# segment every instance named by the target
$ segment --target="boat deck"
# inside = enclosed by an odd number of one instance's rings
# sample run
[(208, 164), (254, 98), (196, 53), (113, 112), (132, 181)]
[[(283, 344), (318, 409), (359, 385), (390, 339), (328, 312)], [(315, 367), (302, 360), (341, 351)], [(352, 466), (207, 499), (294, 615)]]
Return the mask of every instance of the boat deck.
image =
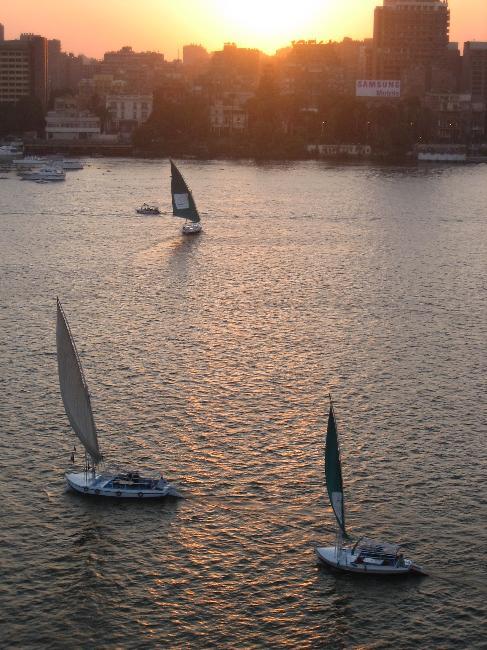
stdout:
[(365, 556), (360, 554), (353, 554), (350, 548), (343, 548), (337, 552), (336, 547), (317, 547), (316, 552), (319, 560), (332, 569), (352, 573), (374, 575), (404, 575), (414, 572), (415, 567), (410, 560), (400, 557), (392, 558), (386, 555), (382, 558)]
[(101, 474), (94, 476), (90, 473), (82, 472), (77, 473), (67, 473), (65, 478), (68, 484), (72, 489), (85, 495), (104, 496), (119, 498), (160, 498), (166, 496), (180, 496), (179, 492), (169, 483), (163, 478), (158, 479), (135, 477), (135, 480), (129, 480), (126, 475), (106, 475)]

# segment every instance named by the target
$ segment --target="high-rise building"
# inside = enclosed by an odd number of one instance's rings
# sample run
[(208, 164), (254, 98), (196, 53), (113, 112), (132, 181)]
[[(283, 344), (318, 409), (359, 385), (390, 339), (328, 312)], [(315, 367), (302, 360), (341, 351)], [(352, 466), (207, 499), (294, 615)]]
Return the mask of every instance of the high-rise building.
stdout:
[(193, 44), (183, 45), (183, 64), (186, 66), (202, 67), (208, 63), (210, 57), (206, 49), (201, 45)]
[(103, 64), (105, 73), (115, 73), (124, 72), (128, 70), (139, 70), (144, 67), (152, 67), (164, 64), (164, 54), (157, 52), (136, 52), (129, 46), (124, 46), (118, 51), (112, 51), (104, 53)]
[(0, 23), (0, 42), (3, 42), (4, 40), (4, 25)]
[(278, 73), (279, 85), (283, 94), (298, 97), (304, 110), (317, 110), (326, 98), (335, 95), (355, 95), (356, 80), (365, 78), (365, 49), (363, 41), (355, 41), (349, 38), (345, 38), (340, 42), (318, 42), (314, 40), (304, 41), (292, 41), (292, 47), (280, 53), (276, 67)]
[(47, 40), (41, 36), (31, 35), (22, 35), (20, 40), (7, 40), (0, 43), (0, 103), (13, 103), (24, 97), (33, 96), (37, 98), (44, 107), (47, 103)]
[(234, 43), (225, 43), (222, 50), (213, 52), (210, 64), (210, 78), (212, 83), (224, 89), (230, 88), (243, 90), (249, 88), (254, 87), (257, 83), (261, 69), (262, 61), (262, 54), (258, 49), (240, 48)]
[(473, 95), (471, 98), (487, 102), (487, 42), (466, 42), (464, 45), (463, 67), (464, 71), (463, 77), (465, 90)]
[(48, 42), (48, 69), (49, 89), (50, 91), (62, 88), (62, 61), (61, 42), (57, 39), (50, 39)]
[(383, 6), (375, 8), (374, 19), (373, 54), (373, 71), (376, 79), (400, 79), (407, 92), (408, 88), (417, 92), (431, 89), (433, 67), (442, 64), (448, 56), (449, 28), (450, 15), (447, 0), (383, 0)]
[(124, 46), (118, 51), (106, 52), (100, 66), (99, 73), (104, 74), (112, 74), (114, 78), (126, 81), (130, 89), (130, 92), (137, 93), (141, 93), (150, 92), (157, 84), (165, 69), (165, 65), (164, 54), (157, 52), (136, 52), (129, 46)]

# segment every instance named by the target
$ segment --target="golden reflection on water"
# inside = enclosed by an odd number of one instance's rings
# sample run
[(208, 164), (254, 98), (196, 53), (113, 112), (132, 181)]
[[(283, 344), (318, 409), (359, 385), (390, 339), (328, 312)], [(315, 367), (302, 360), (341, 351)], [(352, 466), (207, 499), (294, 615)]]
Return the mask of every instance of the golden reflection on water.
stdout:
[[(482, 598), (472, 587), (472, 575), (480, 579), (477, 557), (487, 542), (478, 494), (470, 485), (482, 485), (485, 459), (478, 399), (486, 332), (482, 289), (487, 255), (483, 207), (487, 202), (487, 186), (482, 169), (430, 171), (305, 163), (256, 167), (249, 164), (187, 162), (187, 175), (206, 214), (202, 236), (184, 239), (179, 221), (169, 216), (137, 220), (131, 212), (135, 192), (150, 194), (161, 185), (159, 161), (106, 161), (85, 168), (68, 190), (22, 184), (9, 176), (0, 212), (3, 225), (0, 255), (4, 295), (1, 332), (4, 411), (2, 492), (6, 550), (2, 606), (9, 636), (25, 648), (37, 643), (62, 645), (198, 647), (373, 647), (378, 638), (384, 647), (450, 647), (444, 631), (455, 626), (455, 644), (475, 648), (483, 641)], [(54, 295), (63, 295), (86, 371), (102, 441), (111, 462), (158, 469), (178, 483), (187, 498), (163, 504), (98, 503), (64, 493), (62, 474), (72, 446), (60, 398), (54, 364)], [(333, 540), (334, 520), (325, 494), (323, 451), (329, 391), (335, 399), (343, 455), (347, 518), (353, 533), (372, 533), (387, 539), (410, 542), (411, 555), (428, 566), (468, 545), (472, 552), (459, 563), (447, 564), (455, 586), (435, 579), (396, 587), (333, 576), (317, 568), (312, 545)], [(458, 200), (471, 208), (457, 221)], [(50, 497), (37, 498), (46, 484)]]

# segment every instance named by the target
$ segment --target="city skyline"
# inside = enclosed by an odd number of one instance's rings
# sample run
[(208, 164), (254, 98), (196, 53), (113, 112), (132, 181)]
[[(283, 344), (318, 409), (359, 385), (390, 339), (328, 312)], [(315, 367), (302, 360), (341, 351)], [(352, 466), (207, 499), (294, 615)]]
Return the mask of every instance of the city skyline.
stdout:
[[(167, 0), (141, 0), (136, 4), (111, 0), (100, 3), (89, 0), (72, 0), (68, 6), (61, 0), (47, 0), (40, 5), (32, 0), (17, 0), (16, 4), (1, 9), (0, 22), (5, 25), (5, 39), (16, 39), (21, 32), (34, 32), (50, 38), (60, 39), (64, 50), (99, 58), (105, 51), (118, 49), (124, 45), (131, 45), (137, 50), (150, 50), (163, 52), (169, 60), (182, 55), (182, 45), (193, 42), (200, 43), (210, 51), (221, 48), (223, 42), (234, 41), (243, 47), (255, 47), (269, 54), (296, 39), (339, 40), (346, 36), (357, 39), (372, 37), (374, 8), (382, 4), (382, 0), (344, 0), (339, 4), (326, 0), (303, 0), (299, 3), (284, 3), (277, 0), (247, 0), (245, 5), (217, 0), (184, 0), (176, 7)], [(470, 40), (487, 41), (487, 3), (483, 0), (450, 0), (451, 19), (450, 40), (461, 43)]]

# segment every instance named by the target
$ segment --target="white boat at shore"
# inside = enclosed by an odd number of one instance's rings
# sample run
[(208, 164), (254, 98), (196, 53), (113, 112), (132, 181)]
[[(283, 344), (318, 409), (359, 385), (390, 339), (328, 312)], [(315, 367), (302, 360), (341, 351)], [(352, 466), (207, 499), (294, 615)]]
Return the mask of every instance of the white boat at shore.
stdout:
[(84, 165), (81, 160), (72, 158), (68, 158), (66, 159), (62, 159), (61, 163), (60, 164), (65, 171), (80, 170), (84, 169)]
[(333, 405), (330, 396), (330, 405), (326, 437), (325, 464), (326, 485), (332, 508), (334, 512), (337, 524), (336, 545), (315, 548), (319, 561), (332, 569), (349, 573), (380, 576), (398, 576), (410, 574), (426, 575), (422, 568), (409, 559), (405, 558), (400, 545), (392, 544), (363, 537), (348, 545), (344, 545), (344, 540), (351, 539), (346, 531), (345, 522), (344, 496), (339, 443)]
[(464, 144), (437, 144), (431, 143), (429, 144), (421, 144), (416, 146), (417, 156), (418, 162), (439, 163), (466, 163), (468, 159), (468, 147)]
[(467, 153), (452, 153), (430, 152), (420, 152), (416, 155), (419, 162), (446, 163), (463, 163), (467, 162)]
[(61, 156), (37, 157), (33, 156), (29, 156), (13, 162), (18, 169), (34, 169), (46, 165), (54, 166), (67, 171), (84, 169), (84, 166), (81, 160), (74, 158), (64, 158)]
[(22, 149), (19, 145), (12, 143), (13, 144), (4, 145), (0, 146), (0, 164), (4, 162), (13, 162), (18, 159), (22, 158), (23, 154)]
[(22, 180), (28, 180), (40, 182), (50, 182), (65, 181), (66, 175), (63, 169), (56, 166), (44, 166), (37, 169), (27, 170), (21, 172), (20, 175)]
[[(99, 446), (97, 431), (94, 420), (89, 392), (75, 344), (64, 312), (58, 298), (57, 303), (57, 319), (56, 336), (59, 379), (61, 394), (67, 416), (71, 426), (85, 448), (84, 467), (82, 471), (67, 472), (64, 476), (69, 487), (81, 494), (89, 496), (109, 497), (119, 499), (158, 499), (169, 496), (181, 496), (177, 489), (161, 475), (157, 477), (144, 477), (137, 471), (132, 470), (116, 472), (100, 472), (97, 468), (105, 462)], [(75, 463), (75, 451), (70, 460)]]
[(46, 165), (48, 162), (47, 158), (43, 158), (34, 156), (27, 156), (22, 158), (14, 160), (13, 165), (18, 169), (32, 169)]

